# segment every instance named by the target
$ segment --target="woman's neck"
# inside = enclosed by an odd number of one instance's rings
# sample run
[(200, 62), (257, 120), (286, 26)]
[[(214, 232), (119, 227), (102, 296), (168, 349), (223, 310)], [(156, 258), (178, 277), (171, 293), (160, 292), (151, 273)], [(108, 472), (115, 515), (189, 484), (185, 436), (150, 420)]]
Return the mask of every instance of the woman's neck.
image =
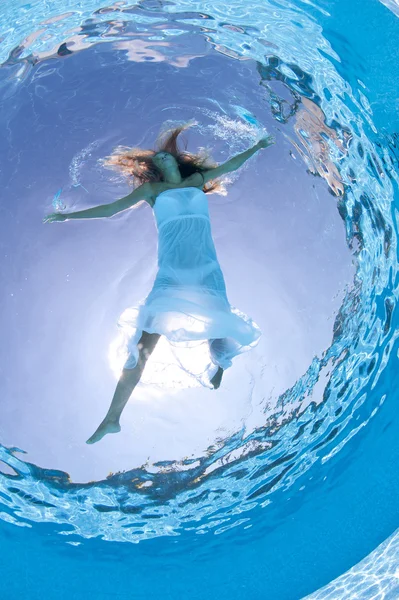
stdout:
[(182, 183), (183, 179), (179, 171), (180, 170), (176, 170), (164, 172), (163, 175), (163, 179), (165, 183), (176, 184)]

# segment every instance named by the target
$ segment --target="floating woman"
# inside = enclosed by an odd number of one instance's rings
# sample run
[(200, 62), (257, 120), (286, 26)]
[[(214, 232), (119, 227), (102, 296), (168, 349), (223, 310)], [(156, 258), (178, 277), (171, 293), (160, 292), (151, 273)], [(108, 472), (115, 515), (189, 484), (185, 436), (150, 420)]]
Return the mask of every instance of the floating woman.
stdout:
[(225, 285), (212, 238), (206, 193), (223, 191), (223, 186), (216, 179), (239, 168), (257, 151), (274, 143), (272, 136), (263, 137), (257, 144), (220, 165), (213, 165), (205, 155), (187, 153), (178, 148), (177, 137), (190, 125), (184, 125), (165, 132), (158, 140), (158, 151), (118, 146), (103, 163), (122, 172), (132, 178), (136, 187), (132, 193), (112, 203), (72, 213), (53, 213), (44, 218), (43, 222), (65, 221), (75, 219), (110, 217), (134, 206), (144, 200), (153, 208), (158, 230), (158, 270), (152, 290), (141, 306), (134, 326), (136, 333), (128, 342), (128, 358), (122, 370), (108, 413), (93, 435), (86, 442), (90, 444), (97, 442), (106, 434), (120, 432), (120, 416), (128, 400), (141, 377), (147, 360), (162, 334), (173, 343), (197, 340), (208, 340), (211, 359), (216, 371), (211, 380), (214, 390), (220, 386), (224, 370), (231, 365), (233, 357), (256, 344), (261, 332), (250, 318), (231, 307), (227, 298)]

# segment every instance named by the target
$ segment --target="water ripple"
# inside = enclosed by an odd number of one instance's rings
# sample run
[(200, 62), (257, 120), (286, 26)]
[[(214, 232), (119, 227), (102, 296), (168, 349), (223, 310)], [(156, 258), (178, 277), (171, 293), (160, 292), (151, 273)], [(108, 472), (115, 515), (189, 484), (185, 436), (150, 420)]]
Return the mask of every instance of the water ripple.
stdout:
[[(235, 527), (249, 527), (254, 508), (268, 508), (276, 491), (292, 489), (316, 462), (323, 464), (344, 448), (348, 441), (374, 418), (384, 401), (384, 395), (376, 405), (369, 405), (367, 390), (376, 384), (394, 346), (390, 322), (397, 305), (398, 289), (396, 256), (397, 216), (393, 219), (391, 208), (398, 156), (396, 137), (376, 142), (372, 111), (364, 90), (355, 89), (336, 71), (340, 58), (325, 37), (314, 16), (285, 0), (254, 3), (250, 9), (237, 0), (226, 3), (182, 0), (177, 3), (143, 2), (133, 6), (121, 1), (106, 7), (96, 0), (64, 1), (61, 13), (54, 3), (9, 3), (1, 26), (0, 60), (8, 75), (2, 82), (4, 98), (16, 93), (26, 79), (29, 68), (41, 82), (51, 71), (44, 61), (51, 57), (64, 58), (97, 43), (112, 43), (128, 51), (130, 42), (144, 41), (141, 51), (163, 57), (188, 32), (203, 36), (215, 50), (233, 59), (256, 61), (265, 98), (277, 123), (282, 127), (295, 119), (295, 139), (289, 136), (293, 153), (297, 152), (309, 172), (326, 180), (345, 224), (348, 245), (353, 251), (357, 268), (353, 289), (349, 289), (334, 324), (333, 341), (320, 358), (315, 358), (301, 378), (279, 398), (276, 407), (265, 412), (263, 425), (248, 434), (243, 431), (219, 440), (201, 457), (184, 461), (161, 461), (150, 469), (144, 466), (108, 476), (104, 481), (81, 484), (72, 483), (67, 473), (42, 468), (19, 459), (19, 449), (0, 447), (0, 460), (11, 469), (0, 474), (0, 519), (27, 527), (31, 522), (51, 522), (65, 525), (61, 534), (133, 542), (161, 536), (176, 536), (185, 531), (223, 535)], [(80, 166), (93, 146), (88, 146), (73, 162), (71, 176), (75, 185), (80, 185)], [(129, 54), (130, 60), (138, 60), (137, 44)]]

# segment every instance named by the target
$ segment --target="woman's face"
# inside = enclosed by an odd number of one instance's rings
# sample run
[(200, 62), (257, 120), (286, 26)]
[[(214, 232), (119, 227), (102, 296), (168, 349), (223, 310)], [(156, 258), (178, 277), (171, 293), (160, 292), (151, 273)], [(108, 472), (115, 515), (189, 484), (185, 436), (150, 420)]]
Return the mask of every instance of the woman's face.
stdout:
[(156, 153), (152, 159), (156, 167), (163, 171), (167, 170), (171, 168), (177, 168), (178, 166), (177, 162), (173, 156), (173, 155), (167, 152), (162, 151), (157, 153)]

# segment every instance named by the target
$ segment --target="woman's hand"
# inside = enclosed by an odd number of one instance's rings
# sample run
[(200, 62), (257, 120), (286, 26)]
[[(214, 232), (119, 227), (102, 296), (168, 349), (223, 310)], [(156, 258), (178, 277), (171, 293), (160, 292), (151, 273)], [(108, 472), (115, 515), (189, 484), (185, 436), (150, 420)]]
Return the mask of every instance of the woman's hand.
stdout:
[(55, 213), (51, 213), (44, 218), (42, 222), (45, 223), (49, 222), (47, 223), (58, 221), (62, 222), (63, 221), (67, 220), (67, 214)]
[(272, 135), (268, 135), (263, 138), (260, 139), (257, 144), (259, 148), (266, 148), (271, 145), (275, 143), (275, 140), (273, 136)]

